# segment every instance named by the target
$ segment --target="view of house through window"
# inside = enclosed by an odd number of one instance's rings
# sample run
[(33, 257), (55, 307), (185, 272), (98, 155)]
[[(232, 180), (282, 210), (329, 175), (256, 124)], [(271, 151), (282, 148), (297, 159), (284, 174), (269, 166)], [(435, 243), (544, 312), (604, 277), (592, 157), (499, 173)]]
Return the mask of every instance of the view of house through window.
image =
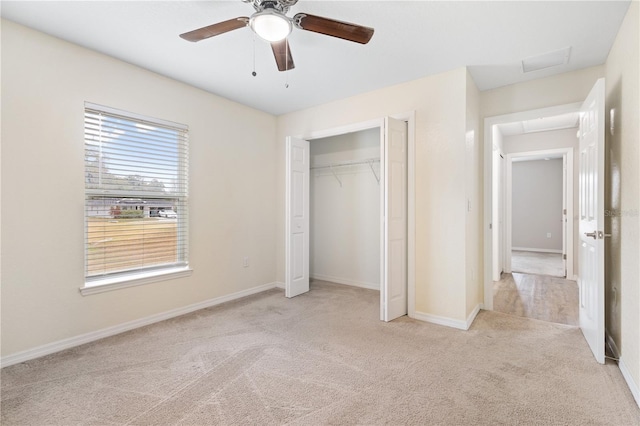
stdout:
[(188, 259), (187, 247), (188, 143), (187, 126), (159, 120), (87, 103), (85, 107), (85, 273), (88, 286), (102, 278), (187, 265)]

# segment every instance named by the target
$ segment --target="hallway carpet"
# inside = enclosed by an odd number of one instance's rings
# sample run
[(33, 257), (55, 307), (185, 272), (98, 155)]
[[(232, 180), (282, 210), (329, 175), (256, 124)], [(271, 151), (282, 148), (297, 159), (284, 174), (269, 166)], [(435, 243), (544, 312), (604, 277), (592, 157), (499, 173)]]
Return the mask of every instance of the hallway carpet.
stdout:
[(512, 250), (511, 270), (515, 272), (531, 274), (547, 275), (557, 277), (566, 277), (562, 254), (556, 253), (547, 253), (537, 252)]
[(493, 282), (494, 300), (493, 310), (500, 312), (546, 321), (570, 325), (579, 326), (579, 294), (577, 282), (561, 278), (544, 275), (513, 273), (503, 273), (499, 282)]
[(2, 425), (175, 425), (281, 425), (365, 424), (468, 425), (639, 425), (640, 412), (615, 364), (597, 365), (578, 328), (482, 310), (468, 332), (417, 321), (404, 317), (390, 323), (379, 322), (379, 292), (322, 282), (315, 282), (310, 292), (289, 300), (277, 289), (169, 320), (1, 370)]

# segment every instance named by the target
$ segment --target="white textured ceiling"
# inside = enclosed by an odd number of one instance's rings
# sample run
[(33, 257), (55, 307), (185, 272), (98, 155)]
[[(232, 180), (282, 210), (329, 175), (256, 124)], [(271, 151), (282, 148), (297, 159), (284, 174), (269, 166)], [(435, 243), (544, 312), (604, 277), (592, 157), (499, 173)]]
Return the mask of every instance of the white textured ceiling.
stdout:
[[(300, 1), (288, 14), (303, 12), (374, 27), (375, 33), (369, 45), (361, 45), (313, 33), (295, 29), (289, 39), (296, 68), (288, 72), (278, 72), (269, 46), (246, 28), (196, 43), (190, 43), (179, 38), (178, 34), (224, 20), (252, 14), (253, 8), (239, 0), (231, 1), (73, 1), (67, 2), (1, 1), (1, 13), (4, 18), (106, 54), (247, 105), (275, 114), (281, 114), (467, 65), (478, 87), (484, 90), (604, 63), (630, 1), (531, 1), (471, 1)], [(571, 46), (571, 55), (568, 64), (524, 74), (521, 70), (521, 59)], [(254, 41), (257, 77), (252, 77)]]

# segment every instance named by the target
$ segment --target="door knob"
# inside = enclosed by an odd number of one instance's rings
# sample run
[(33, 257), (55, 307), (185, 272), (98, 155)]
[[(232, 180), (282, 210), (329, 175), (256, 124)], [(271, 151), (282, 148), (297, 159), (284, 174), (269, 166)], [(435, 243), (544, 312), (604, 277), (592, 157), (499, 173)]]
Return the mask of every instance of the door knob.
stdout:
[(598, 231), (598, 238), (601, 239), (605, 238), (606, 237), (611, 237), (611, 234), (607, 234), (602, 231)]
[(584, 234), (588, 237), (593, 237), (591, 238), (595, 239), (597, 238), (597, 234), (594, 230), (594, 232), (588, 232)]

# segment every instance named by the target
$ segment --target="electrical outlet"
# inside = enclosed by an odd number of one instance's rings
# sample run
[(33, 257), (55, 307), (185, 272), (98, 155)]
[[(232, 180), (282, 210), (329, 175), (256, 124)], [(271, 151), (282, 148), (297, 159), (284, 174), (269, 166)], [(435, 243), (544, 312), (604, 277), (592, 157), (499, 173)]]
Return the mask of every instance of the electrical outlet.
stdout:
[(245, 256), (243, 259), (243, 266), (244, 268), (248, 268), (250, 265), (250, 258)]
[(551, 238), (551, 233), (548, 233), (546, 234), (547, 238)]

